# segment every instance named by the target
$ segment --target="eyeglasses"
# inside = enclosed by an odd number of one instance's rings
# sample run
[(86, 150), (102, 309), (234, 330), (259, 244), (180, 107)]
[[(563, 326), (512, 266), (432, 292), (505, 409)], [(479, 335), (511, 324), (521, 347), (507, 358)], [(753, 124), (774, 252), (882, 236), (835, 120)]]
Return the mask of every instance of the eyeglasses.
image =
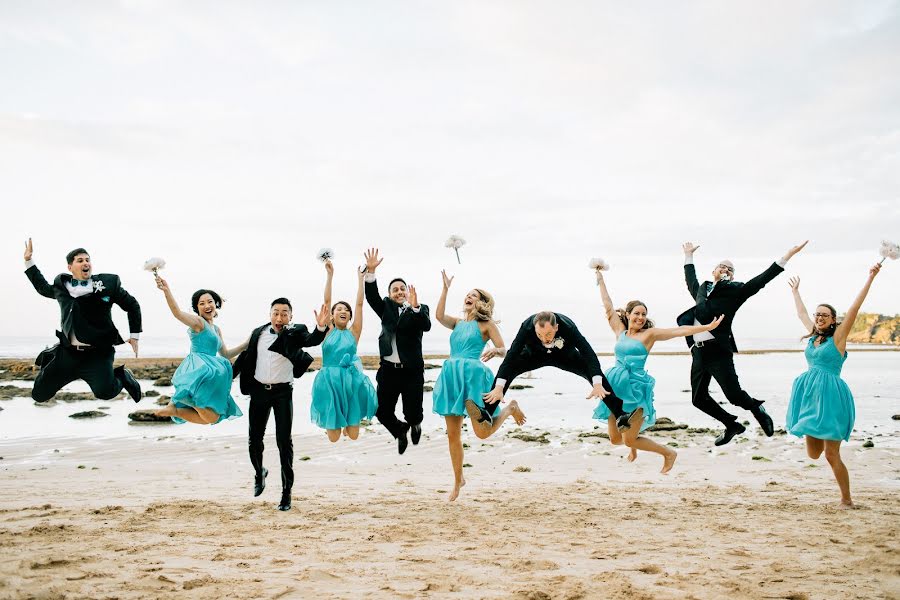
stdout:
[(827, 318), (832, 317), (831, 313), (814, 313), (813, 317), (818, 318)]
[(734, 268), (728, 266), (723, 264), (720, 264), (716, 267), (719, 268), (724, 269), (728, 272), (733, 274), (734, 272)]

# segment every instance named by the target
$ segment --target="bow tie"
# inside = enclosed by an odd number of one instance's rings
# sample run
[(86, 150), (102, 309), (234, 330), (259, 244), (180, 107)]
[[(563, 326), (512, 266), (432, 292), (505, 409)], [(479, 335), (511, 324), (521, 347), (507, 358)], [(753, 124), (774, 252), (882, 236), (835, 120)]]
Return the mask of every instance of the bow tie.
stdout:
[(73, 287), (82, 286), (86, 287), (90, 282), (90, 280), (80, 280), (72, 279), (71, 283)]

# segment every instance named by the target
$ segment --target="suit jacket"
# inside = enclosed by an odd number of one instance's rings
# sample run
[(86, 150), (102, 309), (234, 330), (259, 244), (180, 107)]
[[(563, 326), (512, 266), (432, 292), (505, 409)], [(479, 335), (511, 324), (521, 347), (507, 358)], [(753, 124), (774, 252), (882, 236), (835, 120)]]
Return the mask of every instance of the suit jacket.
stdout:
[[(306, 326), (301, 324), (284, 327), (268, 349), (287, 358), (293, 365), (293, 378), (299, 378), (305, 373), (313, 361), (313, 357), (302, 349), (317, 345), (324, 340), (327, 330), (321, 332), (317, 328), (310, 332)], [(240, 389), (243, 394), (250, 395), (260, 384), (255, 378), (255, 373), (258, 355), (258, 347), (260, 335), (267, 328), (272, 326), (269, 322), (254, 329), (251, 334), (247, 349), (238, 356), (233, 366), (233, 377), (240, 377)]]
[(558, 323), (557, 340), (562, 339), (562, 348), (545, 348), (537, 336), (533, 324), (534, 315), (528, 317), (522, 324), (504, 359), (497, 372), (496, 379), (505, 379), (504, 393), (516, 377), (526, 371), (552, 364), (583, 377), (590, 382), (594, 376), (603, 375), (597, 355), (571, 319), (559, 313), (555, 313)]
[(395, 335), (400, 362), (406, 366), (420, 368), (424, 366), (422, 347), (422, 333), (431, 330), (431, 324), (428, 305), (420, 304), (419, 311), (415, 312), (410, 308), (401, 311), (402, 306), (388, 297), (380, 297), (377, 286), (377, 282), (365, 282), (365, 295), (368, 303), (381, 320), (382, 328), (379, 338), (379, 353), (382, 358), (392, 355), (391, 337)]
[(73, 278), (68, 273), (57, 275), (51, 286), (34, 264), (24, 272), (38, 293), (48, 298), (55, 299), (59, 304), (61, 315), (61, 327), (63, 344), (68, 344), (72, 333), (80, 342), (98, 347), (110, 347), (125, 343), (111, 319), (111, 309), (113, 304), (120, 306), (127, 313), (130, 332), (135, 333), (141, 332), (141, 313), (138, 301), (122, 287), (119, 276), (112, 274), (91, 275), (90, 284), (95, 292), (73, 299), (65, 285)]
[[(695, 300), (695, 305), (677, 317), (677, 325), (693, 325), (695, 320), (706, 325), (719, 315), (726, 316), (717, 328), (710, 332), (719, 343), (726, 347), (730, 347), (733, 352), (738, 352), (731, 328), (733, 320), (737, 311), (747, 299), (759, 292), (766, 285), (785, 269), (774, 263), (762, 273), (746, 282), (721, 281), (715, 285), (711, 294), (707, 295), (708, 280), (701, 285), (698, 281), (694, 265), (689, 263), (684, 266), (686, 284), (689, 292)], [(693, 345), (693, 336), (687, 336), (686, 340), (689, 347)]]

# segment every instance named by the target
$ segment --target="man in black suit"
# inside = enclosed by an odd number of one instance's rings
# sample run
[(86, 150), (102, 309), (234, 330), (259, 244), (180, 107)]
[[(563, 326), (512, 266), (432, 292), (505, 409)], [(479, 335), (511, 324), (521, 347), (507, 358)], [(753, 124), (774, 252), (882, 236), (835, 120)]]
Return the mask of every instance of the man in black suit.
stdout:
[(39, 294), (57, 301), (61, 312), (61, 331), (56, 332), (59, 342), (56, 346), (41, 353), (35, 363), (42, 367), (34, 382), (32, 397), (36, 402), (47, 402), (65, 385), (77, 379), (84, 379), (97, 399), (106, 400), (116, 397), (124, 387), (136, 403), (141, 399), (141, 389), (131, 372), (123, 366), (113, 369), (114, 346), (124, 343), (111, 318), (111, 308), (114, 303), (127, 312), (131, 335), (128, 341), (137, 357), (139, 335), (141, 331), (141, 313), (138, 301), (125, 291), (118, 276), (113, 274), (93, 275), (90, 256), (84, 248), (77, 248), (66, 255), (69, 274), (58, 274), (52, 284), (48, 283), (32, 260), (33, 244), (29, 237), (24, 254), (27, 277)]
[(275, 412), (276, 440), (280, 458), (282, 486), (282, 497), (277, 509), (284, 511), (291, 509), (291, 492), (294, 479), (293, 463), (292, 428), (293, 406), (292, 402), (293, 380), (302, 376), (314, 360), (303, 348), (320, 344), (326, 335), (329, 313), (324, 304), (316, 316), (317, 328), (310, 333), (305, 325), (291, 325), (292, 307), (288, 298), (274, 299), (270, 307), (270, 322), (258, 327), (251, 333), (246, 350), (236, 359), (233, 369), (234, 377), (240, 376), (240, 391), (250, 396), (249, 413), (249, 456), (255, 471), (254, 496), (258, 496), (263, 492), (268, 471), (263, 466), (264, 435), (270, 412)]
[(715, 378), (729, 402), (752, 413), (767, 436), (773, 436), (774, 423), (762, 406), (763, 402), (753, 398), (741, 388), (734, 366), (733, 354), (738, 351), (732, 333), (732, 323), (738, 309), (751, 297), (782, 272), (788, 260), (805, 246), (806, 242), (792, 248), (778, 261), (769, 266), (764, 272), (746, 282), (733, 281), (735, 270), (731, 261), (722, 260), (712, 272), (713, 280), (699, 284), (693, 262), (693, 253), (700, 247), (688, 242), (683, 245), (685, 259), (684, 272), (688, 290), (695, 302), (694, 306), (677, 317), (677, 325), (693, 325), (708, 324), (719, 315), (725, 315), (722, 323), (712, 331), (685, 337), (692, 354), (691, 380), (693, 405), (724, 424), (726, 429), (714, 442), (716, 446), (727, 444), (734, 436), (744, 432), (745, 428), (736, 417), (725, 410), (710, 396), (708, 389), (711, 379)]
[[(380, 366), (376, 376), (378, 403), (376, 415), (381, 423), (398, 440), (398, 452), (402, 455), (408, 446), (407, 431), (414, 445), (420, 441), (423, 413), (424, 362), (422, 348), (422, 334), (431, 329), (428, 306), (419, 304), (415, 288), (408, 285), (401, 277), (391, 280), (388, 287), (389, 296), (382, 298), (379, 294), (374, 270), (384, 261), (378, 258), (378, 249), (372, 248), (365, 252), (367, 272), (365, 276), (365, 295), (368, 303), (381, 320), (382, 328), (379, 339)], [(403, 414), (406, 422), (400, 421), (395, 414), (398, 397), (402, 397)]]
[[(490, 417), (513, 381), (520, 374), (547, 366), (552, 366), (578, 375), (590, 382), (592, 387), (587, 398), (601, 398), (616, 417), (619, 429), (629, 429), (629, 414), (624, 413), (621, 400), (616, 396), (601, 369), (597, 355), (571, 319), (562, 314), (549, 311), (543, 311), (529, 317), (523, 322), (496, 375), (493, 389), (484, 396), (485, 408), (480, 410), (480, 415), (469, 414), (476, 426), (490, 428)], [(479, 408), (474, 403), (467, 403), (467, 411)]]

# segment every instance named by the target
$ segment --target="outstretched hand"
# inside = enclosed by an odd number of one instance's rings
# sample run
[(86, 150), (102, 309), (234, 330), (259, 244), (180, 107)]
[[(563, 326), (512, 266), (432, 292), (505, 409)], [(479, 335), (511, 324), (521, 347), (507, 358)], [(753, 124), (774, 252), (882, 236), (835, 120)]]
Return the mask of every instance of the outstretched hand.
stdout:
[(788, 282), (790, 287), (794, 293), (799, 292), (800, 278), (799, 276), (792, 276)]
[(717, 328), (721, 323), (724, 319), (724, 314), (717, 316), (711, 323), (706, 325), (706, 331), (711, 331)]
[(330, 323), (330, 316), (329, 311), (327, 306), (323, 303), (318, 311), (313, 310), (314, 317), (318, 327), (323, 328), (327, 328)]
[(496, 348), (486, 348), (482, 354), (480, 358), (482, 362), (487, 362), (493, 358), (504, 355), (503, 350)]
[(488, 393), (483, 394), (483, 400), (485, 404), (494, 404), (498, 402), (505, 403), (503, 390), (502, 387), (496, 387)]
[(602, 400), (610, 394), (603, 388), (602, 384), (596, 384), (592, 386), (592, 389), (588, 396), (586, 396), (586, 399), (597, 398)]
[(28, 237), (28, 241), (25, 243), (24, 260), (27, 262), (31, 260), (33, 253), (33, 248), (32, 239)]
[(165, 293), (170, 291), (169, 287), (165, 279), (157, 275), (156, 276), (156, 281), (157, 287)]
[(129, 338), (128, 342), (131, 346), (133, 350), (136, 359), (138, 356), (139, 340), (134, 338)]
[(410, 305), (414, 308), (418, 308), (419, 304), (417, 296), (417, 292), (415, 286), (409, 284), (408, 289), (408, 300)]
[(445, 270), (441, 271), (443, 281), (443, 285), (445, 289), (449, 289), (451, 285), (454, 278), (454, 276), (450, 276), (449, 278)]
[(365, 266), (361, 266), (357, 268), (358, 282), (361, 286), (363, 284), (365, 275), (367, 273), (367, 269)]
[(334, 271), (334, 267), (332, 261), (328, 259), (324, 261), (324, 266), (326, 271), (328, 275), (333, 275)]
[(882, 267), (882, 263), (877, 263), (870, 268), (869, 273), (869, 279), (872, 280), (880, 271)]
[(368, 273), (374, 274), (376, 269), (381, 263), (384, 259), (383, 258), (379, 259), (378, 254), (379, 252), (377, 248), (369, 248), (364, 254), (366, 261), (366, 269)]
[(701, 246), (697, 245), (695, 246), (692, 242), (685, 242), (682, 247), (685, 255), (693, 256), (694, 252)]
[(800, 244), (792, 247), (793, 248), (789, 249), (785, 256), (789, 259), (801, 251), (807, 245), (809, 240), (806, 240)]

